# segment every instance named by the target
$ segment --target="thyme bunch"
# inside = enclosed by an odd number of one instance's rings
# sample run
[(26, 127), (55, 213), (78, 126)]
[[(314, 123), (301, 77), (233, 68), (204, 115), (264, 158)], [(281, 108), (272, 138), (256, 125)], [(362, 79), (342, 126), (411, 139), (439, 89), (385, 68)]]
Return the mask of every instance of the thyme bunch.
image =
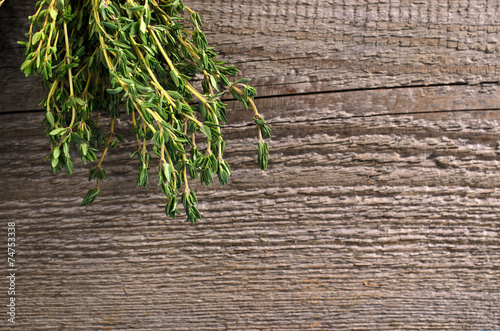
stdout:
[[(96, 163), (89, 171), (89, 181), (95, 180), (95, 185), (83, 199), (82, 205), (90, 205), (99, 194), (99, 183), (107, 177), (103, 165), (106, 154), (125, 139), (115, 131), (116, 119), (120, 118), (120, 105), (124, 105), (127, 115), (131, 118), (137, 149), (131, 156), (138, 159), (137, 186), (146, 187), (149, 181), (151, 157), (159, 159), (157, 170), (158, 183), (167, 201), (165, 208), (166, 215), (174, 217), (179, 214), (178, 195), (186, 212), (187, 220), (194, 224), (201, 219), (196, 194), (190, 189), (188, 181), (199, 177), (202, 184), (210, 185), (215, 175), (222, 185), (227, 184), (231, 171), (223, 155), (225, 144), (221, 130), (227, 121), (225, 104), (220, 100), (227, 90), (248, 109), (253, 110), (258, 136), (258, 162), (261, 169), (267, 169), (268, 145), (263, 139), (270, 136), (270, 128), (258, 111), (253, 100), (257, 93), (246, 78), (232, 83), (227, 77), (238, 75), (239, 70), (217, 59), (217, 53), (208, 45), (199, 14), (183, 4), (181, 0), (40, 0), (36, 5), (36, 13), (28, 18), (31, 24), (27, 34), (28, 42), (19, 42), (26, 46), (26, 59), (20, 69), (27, 75), (40, 75), (46, 96), (42, 103), (46, 112), (44, 122), (52, 148), (47, 157), (53, 172), (65, 171), (70, 175), (73, 171), (73, 161), (70, 150), (72, 145), (84, 163)], [(201, 79), (201, 88), (195, 88), (193, 81)], [(104, 119), (110, 119), (106, 129), (101, 129)], [(203, 151), (195, 142), (205, 140)]]

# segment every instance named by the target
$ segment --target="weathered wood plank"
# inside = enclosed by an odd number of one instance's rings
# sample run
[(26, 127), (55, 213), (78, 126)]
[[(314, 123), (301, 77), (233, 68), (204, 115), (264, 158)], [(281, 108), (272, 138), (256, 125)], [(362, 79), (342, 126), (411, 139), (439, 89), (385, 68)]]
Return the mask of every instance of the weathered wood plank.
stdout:
[[(102, 194), (94, 205), (84, 209), (78, 205), (87, 186), (83, 169), (70, 178), (60, 175), (50, 178), (48, 165), (42, 161), (47, 148), (41, 129), (33, 131), (43, 114), (2, 115), (0, 148), (4, 151), (0, 166), (4, 173), (0, 218), (16, 221), (19, 240), (19, 323), (43, 329), (95, 328), (100, 329), (227, 329), (394, 330), (474, 330), (499, 328), (500, 244), (498, 217), (500, 205), (498, 146), (500, 139), (496, 111), (460, 112), (471, 100), (464, 98), (451, 113), (435, 112), (436, 119), (420, 113), (403, 115), (407, 100), (381, 111), (383, 100), (390, 100), (390, 93), (406, 98), (409, 89), (366, 91), (364, 102), (373, 104), (364, 116), (357, 93), (341, 97), (337, 92), (324, 97), (332, 103), (309, 96), (262, 99), (266, 106), (284, 104), (293, 115), (285, 118), (280, 110), (270, 111), (268, 118), (273, 125), (272, 154), (268, 172), (257, 171), (249, 126), (236, 114), (234, 126), (227, 128), (227, 154), (234, 173), (230, 185), (219, 189), (197, 186), (204, 220), (194, 228), (182, 221), (165, 219), (162, 209), (162, 198), (153, 182), (148, 190), (134, 188), (135, 161), (130, 161), (124, 147), (113, 152), (105, 162), (110, 180), (104, 181)], [(467, 86), (413, 91), (415, 97), (447, 95)], [(480, 94), (486, 104), (497, 99), (496, 90)]]
[[(405, 162), (409, 167), (416, 157), (421, 157), (420, 161), (432, 165), (449, 159), (458, 170), (464, 170), (472, 160), (466, 159), (474, 155), (488, 169), (488, 162), (496, 163), (500, 129), (497, 124), (498, 112), (493, 106), (500, 104), (500, 90), (493, 86), (451, 86), (447, 87), (407, 88), (322, 94), (260, 99), (258, 106), (265, 110), (266, 116), (272, 125), (274, 138), (270, 145), (272, 154), (271, 162), (280, 172), (284, 164), (290, 162), (299, 165), (333, 165), (343, 166), (366, 159), (369, 164), (383, 162), (382, 158), (360, 156), (366, 154), (370, 156), (373, 150), (387, 149), (386, 153), (400, 153), (403, 157), (388, 155), (387, 163)], [(20, 127), (17, 121), (10, 122), (22, 115), (3, 115), (2, 131), (8, 132), (8, 140), (0, 141), (0, 147), (12, 158), (0, 160), (0, 166), (12, 168), (12, 164), (24, 165), (43, 180), (48, 180), (41, 173), (49, 174), (49, 169), (43, 160), (48, 148), (40, 123), (40, 115), (25, 118), (25, 124)], [(244, 169), (259, 175), (255, 171), (255, 130), (251, 120), (251, 112), (242, 109), (239, 104), (231, 102), (228, 106), (230, 124), (224, 132), (228, 140), (227, 153), (235, 157), (234, 171)], [(133, 152), (135, 142), (131, 140), (115, 154), (111, 153), (105, 164), (124, 163), (135, 168), (135, 161), (128, 158), (125, 151)], [(8, 188), (16, 188), (16, 178), (24, 176), (23, 168), (15, 167), (5, 183), (13, 183)], [(352, 157), (341, 161), (334, 158), (335, 153), (343, 153), (347, 150), (353, 152)], [(124, 135), (130, 135), (130, 126), (122, 121), (116, 125)], [(311, 156), (328, 153), (330, 158), (320, 159)], [(130, 177), (127, 171), (117, 170), (127, 181)], [(383, 139), (384, 145), (372, 143), (371, 139)], [(27, 154), (33, 149), (42, 152), (36, 156)], [(287, 140), (297, 140), (297, 145), (288, 146)], [(353, 142), (351, 135), (359, 136), (361, 140)], [(447, 176), (439, 176), (443, 180), (452, 180)], [(263, 179), (262, 185), (268, 185), (267, 179)], [(6, 199), (19, 197), (10, 194)], [(62, 176), (61, 181), (72, 180)], [(492, 180), (486, 185), (496, 185)], [(31, 138), (36, 133), (39, 139)], [(317, 176), (316, 181), (325, 180)], [(349, 180), (341, 176), (339, 180)], [(292, 185), (286, 180), (284, 185)], [(462, 158), (467, 161), (459, 162)]]
[[(43, 159), (49, 149), (40, 124), (43, 113), (17, 113), (38, 108), (41, 92), (34, 79), (25, 79), (19, 71), (22, 49), (15, 43), (27, 28), (25, 17), (31, 13), (32, 1), (7, 1), (0, 10), (0, 133), (1, 169), (0, 220), (17, 222), (19, 271), (17, 281), (18, 322), (23, 329), (164, 329), (187, 330), (461, 330), (500, 329), (500, 230), (497, 217), (500, 209), (499, 170), (500, 145), (499, 112), (498, 68), (498, 33), (500, 4), (495, 1), (351, 1), (214, 1), (212, 9), (201, 9), (212, 43), (228, 61), (239, 64), (246, 76), (253, 77), (262, 97), (256, 103), (273, 126), (269, 170), (264, 173), (257, 171), (254, 132), (249, 113), (229, 100), (230, 124), (226, 131), (228, 159), (233, 171), (229, 186), (208, 188), (195, 184), (204, 220), (194, 228), (181, 219), (167, 220), (162, 210), (163, 200), (152, 178), (148, 190), (135, 188), (136, 162), (128, 157), (134, 143), (128, 143), (109, 154), (104, 164), (110, 179), (102, 183), (102, 193), (94, 205), (87, 208), (78, 206), (88, 186), (87, 173), (79, 163), (74, 176), (52, 175)], [(203, 8), (203, 1), (188, 1), (193, 9)], [(128, 122), (121, 121), (118, 129), (128, 133)], [(0, 302), (7, 302), (6, 291), (0, 291)], [(1, 226), (0, 236), (6, 238), (6, 226)]]
[[(187, 1), (192, 8), (199, 10), (206, 23), (207, 35), (213, 46), (231, 63), (238, 64), (244, 75), (252, 78), (261, 95), (277, 95), (364, 88), (437, 84), (498, 82), (500, 61), (497, 55), (499, 47), (500, 6), (496, 1), (474, 0), (440, 1), (436, 0), (418, 1), (395, 0), (382, 2), (326, 1), (307, 2), (291, 0), (255, 1), (214, 1), (208, 9), (202, 0)], [(35, 79), (27, 79), (17, 70), (22, 62), (22, 48), (14, 42), (21, 39), (27, 29), (26, 17), (32, 13), (33, 1), (20, 0), (15, 2), (5, 3), (0, 12), (2, 35), (0, 39), (2, 47), (0, 73), (0, 112), (31, 109), (37, 109), (41, 98), (41, 90)]]

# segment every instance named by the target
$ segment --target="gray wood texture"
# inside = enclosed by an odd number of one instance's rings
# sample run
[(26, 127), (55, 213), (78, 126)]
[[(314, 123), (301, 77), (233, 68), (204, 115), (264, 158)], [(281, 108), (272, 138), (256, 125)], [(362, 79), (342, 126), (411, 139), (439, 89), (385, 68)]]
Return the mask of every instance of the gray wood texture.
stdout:
[[(74, 176), (52, 175), (44, 159), (49, 147), (40, 123), (43, 115), (38, 106), (42, 93), (35, 78), (25, 78), (18, 68), (22, 62), (22, 48), (15, 44), (27, 28), (25, 19), (33, 10), (33, 1), (6, 1), (0, 9), (0, 166), (2, 170), (0, 198), (1, 237), (6, 251), (7, 222), (16, 221), (18, 274), (16, 279), (17, 327), (22, 330), (152, 330), (500, 330), (500, 126), (499, 50), (500, 34), (500, 2), (489, 0), (300, 1), (296, 0), (248, 1), (212, 1), (210, 7), (198, 0), (184, 2), (199, 12), (206, 23), (209, 40), (225, 59), (238, 65), (259, 89), (257, 105), (273, 127), (269, 168), (265, 173), (256, 169), (255, 129), (250, 125), (251, 115), (229, 99), (230, 123), (225, 129), (228, 159), (233, 171), (229, 186), (196, 186), (204, 219), (197, 226), (189, 226), (182, 217), (172, 221), (164, 216), (162, 197), (152, 178), (149, 189), (135, 188), (136, 161), (129, 158), (133, 140), (113, 151), (105, 161), (108, 178), (96, 203), (86, 208), (78, 206), (89, 185), (85, 167), (77, 162)], [(0, 289), (0, 302), (6, 313), (7, 292)], [(117, 128), (126, 133), (130, 124), (121, 120)], [(9, 328), (4, 312), (0, 329)]]

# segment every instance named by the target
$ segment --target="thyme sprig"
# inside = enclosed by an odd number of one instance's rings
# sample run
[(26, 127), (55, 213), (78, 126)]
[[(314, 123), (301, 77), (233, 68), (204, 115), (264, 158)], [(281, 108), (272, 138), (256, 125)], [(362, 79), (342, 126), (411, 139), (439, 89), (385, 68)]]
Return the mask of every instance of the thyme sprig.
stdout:
[[(96, 184), (83, 199), (82, 206), (92, 203), (99, 194), (99, 183), (107, 177), (103, 164), (110, 147), (114, 148), (125, 139), (115, 131), (116, 119), (120, 118), (120, 105), (124, 104), (127, 113), (131, 119), (138, 149), (131, 155), (139, 160), (137, 182), (138, 186), (146, 187), (149, 181), (151, 157), (158, 158), (158, 183), (167, 200), (164, 212), (173, 218), (180, 213), (177, 207), (179, 195), (189, 221), (194, 224), (201, 219), (196, 194), (190, 189), (188, 181), (199, 176), (202, 184), (210, 185), (215, 175), (222, 185), (227, 184), (231, 171), (223, 155), (225, 144), (222, 133), (223, 124), (227, 123), (226, 106), (220, 99), (227, 90), (248, 109), (252, 109), (258, 133), (258, 162), (262, 170), (267, 168), (268, 146), (263, 138), (270, 137), (270, 128), (258, 111), (253, 100), (257, 93), (245, 78), (231, 83), (227, 76), (237, 76), (240, 70), (217, 59), (217, 53), (208, 45), (199, 14), (186, 6), (179, 0), (42, 0), (37, 3), (35, 15), (28, 17), (31, 25), (27, 35), (28, 41), (19, 42), (26, 46), (26, 59), (20, 68), (27, 76), (33, 73), (41, 76), (43, 86), (47, 92), (42, 104), (46, 112), (44, 121), (52, 148), (47, 157), (54, 173), (64, 170), (70, 175), (73, 171), (73, 161), (69, 146), (74, 145), (83, 162), (98, 162), (89, 172), (89, 181), (95, 180)], [(109, 118), (109, 130), (101, 130), (103, 118)], [(206, 141), (206, 148), (202, 152), (195, 141)], [(201, 88), (197, 89), (194, 82), (201, 78)]]

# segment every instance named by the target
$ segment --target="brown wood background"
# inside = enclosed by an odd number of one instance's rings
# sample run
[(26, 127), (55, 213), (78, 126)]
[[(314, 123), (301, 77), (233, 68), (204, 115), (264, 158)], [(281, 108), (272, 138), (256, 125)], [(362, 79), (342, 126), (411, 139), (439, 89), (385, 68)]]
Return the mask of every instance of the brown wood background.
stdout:
[[(43, 115), (38, 104), (43, 94), (35, 78), (25, 78), (19, 70), (24, 50), (16, 43), (28, 28), (26, 17), (33, 12), (34, 0), (7, 1), (0, 9), (0, 186), (1, 250), (6, 251), (6, 221), (17, 222), (17, 327), (21, 330), (152, 330), (500, 330), (500, 125), (500, 90), (498, 86), (500, 67), (500, 0), (388, 0), (384, 1), (324, 0), (215, 1), (185, 0), (186, 4), (199, 11), (207, 26), (209, 42), (230, 62), (238, 65), (260, 91), (256, 103), (273, 127), (269, 170), (263, 173), (256, 166), (255, 134), (249, 113), (230, 101), (230, 125), (226, 127), (227, 153), (233, 173), (229, 186), (197, 187), (204, 219), (196, 226), (164, 217), (162, 196), (153, 181), (148, 190), (135, 188), (136, 164), (128, 158), (134, 142), (121, 146), (106, 159), (108, 178), (97, 201), (88, 208), (78, 206), (88, 187), (86, 169), (80, 165), (73, 176), (53, 175), (44, 159), (49, 147), (40, 123)], [(2, 276), (0, 296), (1, 329), (7, 329), (7, 279)], [(120, 128), (126, 132), (128, 124), (121, 121)]]

